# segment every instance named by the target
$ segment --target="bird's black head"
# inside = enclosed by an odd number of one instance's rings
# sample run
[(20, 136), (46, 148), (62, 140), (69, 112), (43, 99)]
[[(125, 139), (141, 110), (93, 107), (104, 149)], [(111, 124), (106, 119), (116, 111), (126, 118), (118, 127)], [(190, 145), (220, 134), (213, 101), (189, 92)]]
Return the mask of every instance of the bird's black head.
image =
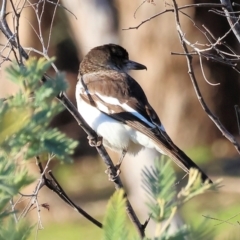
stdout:
[(123, 71), (125, 72), (129, 70), (135, 70), (148, 69), (143, 65), (139, 63), (129, 60), (128, 52), (125, 49), (118, 45), (112, 44), (106, 44), (108, 45), (104, 45), (93, 48), (84, 58), (80, 65), (80, 72), (81, 74), (103, 70), (112, 70)]

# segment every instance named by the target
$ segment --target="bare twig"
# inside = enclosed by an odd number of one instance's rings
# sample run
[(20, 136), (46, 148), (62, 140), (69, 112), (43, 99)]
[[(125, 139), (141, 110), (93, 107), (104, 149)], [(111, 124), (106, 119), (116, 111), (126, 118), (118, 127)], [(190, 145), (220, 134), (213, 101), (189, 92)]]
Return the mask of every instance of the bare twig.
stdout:
[(59, 197), (63, 200), (75, 210), (86, 218), (94, 224), (100, 228), (102, 228), (102, 224), (90, 215), (80, 207), (73, 202), (67, 195), (50, 170), (48, 173), (51, 177), (52, 178), (51, 185), (50, 185), (48, 180), (48, 183), (45, 185), (50, 188), (54, 191), (54, 192), (58, 194)]
[(230, 26), (232, 28), (233, 32), (234, 33), (236, 37), (240, 44), (240, 29), (239, 18), (238, 16), (237, 18), (233, 12), (232, 6), (231, 5), (231, 1), (227, 0), (220, 0), (221, 2), (224, 6), (223, 11), (224, 9), (225, 15), (226, 16)]
[[(178, 6), (178, 11), (179, 10), (195, 7), (202, 7), (206, 8), (215, 7), (223, 7), (223, 5), (222, 4), (206, 3), (200, 3), (198, 4), (194, 4), (186, 5), (179, 7)], [(168, 12), (174, 12), (174, 10), (172, 7), (171, 9), (167, 9), (157, 14), (156, 14), (149, 18), (143, 21), (138, 25), (134, 27), (124, 28), (121, 30), (128, 30), (137, 29), (144, 24), (149, 21), (150, 21), (155, 18), (159, 16)]]
[(234, 224), (228, 221), (231, 220), (236, 217), (239, 216), (240, 213), (238, 213), (236, 214), (235, 215), (231, 217), (226, 220), (222, 220), (217, 218), (212, 217), (203, 215), (202, 216), (208, 219), (219, 221), (220, 223), (213, 225), (216, 226), (217, 226), (221, 224), (226, 223), (230, 225), (237, 226), (239, 226), (239, 222), (237, 221), (238, 224)]
[[(45, 184), (45, 180), (44, 176), (47, 169), (51, 160), (52, 160), (53, 156), (50, 156), (48, 159), (47, 163), (45, 168), (41, 174), (40, 178), (36, 187), (35, 188), (35, 189), (31, 195), (25, 195), (21, 194), (21, 195), (26, 197), (30, 197), (30, 201), (29, 202), (25, 208), (19, 216), (18, 220), (26, 216), (26, 215), (35, 204), (36, 204), (38, 217), (39, 223), (42, 228), (40, 212), (40, 209), (37, 198), (38, 198), (38, 194), (40, 190)], [(36, 161), (38, 161), (38, 157), (36, 157)]]
[(36, 157), (37, 163), (40, 173), (43, 177), (44, 181), (44, 183), (47, 187), (53, 191), (65, 202), (69, 205), (75, 210), (86, 218), (94, 224), (99, 227), (102, 228), (102, 224), (96, 220), (96, 219), (91, 216), (80, 207), (75, 204), (67, 195), (50, 170), (48, 173), (50, 175), (51, 179), (48, 179), (45, 174), (46, 168), (47, 167), (43, 168), (42, 164), (40, 161), (39, 157)]
[(156, 6), (156, 3), (155, 5), (154, 0), (144, 0), (137, 8), (135, 11), (133, 16), (135, 17), (133, 18), (136, 18), (136, 14), (137, 12), (144, 3), (147, 2), (152, 4)]
[(235, 2), (234, 3), (233, 1), (232, 6), (240, 6), (240, 4), (239, 4)]
[(136, 18), (136, 14), (137, 12), (140, 8), (147, 0), (144, 0), (137, 8), (135, 11), (133, 16), (135, 17), (133, 18)]
[[(58, 3), (48, 0), (42, 0), (38, 1), (41, 2), (45, 1), (49, 3), (57, 6), (58, 7), (62, 8), (66, 11), (69, 12), (77, 21), (77, 16), (67, 8), (65, 7), (61, 4), (60, 5), (58, 1)], [(33, 5), (35, 4), (30, 4)]]
[(195, 75), (192, 64), (192, 57), (189, 53), (187, 46), (188, 43), (185, 38), (184, 35), (183, 31), (182, 31), (179, 19), (179, 16), (177, 4), (175, 0), (172, 0), (174, 7), (175, 11), (174, 11), (176, 26), (177, 31), (179, 38), (181, 44), (186, 57), (188, 68), (188, 72), (194, 88), (196, 94), (200, 104), (209, 117), (217, 127), (222, 133), (234, 146), (239, 154), (240, 154), (240, 146), (232, 134), (230, 134), (220, 121), (211, 111), (208, 107), (203, 98), (200, 89), (199, 89)]
[(59, 0), (58, 0), (57, 4), (55, 6), (52, 17), (50, 27), (48, 38), (48, 40), (46, 50), (48, 52), (50, 44), (50, 42), (52, 34), (53, 23), (55, 18), (56, 13), (59, 2)]
[(220, 85), (220, 83), (214, 83), (216, 84), (209, 82), (209, 81), (206, 76), (204, 71), (202, 59), (200, 54), (199, 57), (200, 65), (203, 77), (208, 84), (214, 86)]
[(238, 105), (235, 105), (235, 109), (237, 121), (238, 129), (240, 135), (240, 109)]
[[(18, 49), (18, 47), (16, 41), (15, 42), (15, 37), (12, 33), (6, 21), (6, 4), (7, 0), (2, 0), (2, 5), (0, 13), (0, 29), (14, 48)], [(22, 56), (26, 59), (28, 59), (28, 55), (26, 53), (22, 48), (23, 47), (19, 46), (20, 52)]]
[(15, 8), (14, 3), (10, 0), (10, 2), (12, 6), (12, 8), (14, 12), (14, 18), (16, 18), (16, 27), (15, 25), (16, 32), (15, 34), (16, 38), (17, 48), (19, 52), (19, 59), (20, 59), (19, 63), (22, 65), (23, 63), (21, 51), (20, 45), (19, 34), (19, 24), (20, 16), (25, 4), (26, 0), (23, 2), (22, 6), (17, 13), (17, 10)]
[(10, 201), (11, 208), (13, 213), (14, 220), (17, 225), (18, 221), (17, 216), (15, 210), (14, 206), (15, 208), (14, 203), (12, 198)]

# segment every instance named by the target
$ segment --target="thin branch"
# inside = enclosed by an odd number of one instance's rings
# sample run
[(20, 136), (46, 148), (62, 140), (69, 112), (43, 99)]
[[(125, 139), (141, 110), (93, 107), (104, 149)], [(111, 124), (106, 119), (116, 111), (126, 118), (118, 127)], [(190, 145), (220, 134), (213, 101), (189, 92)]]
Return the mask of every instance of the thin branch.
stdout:
[[(65, 93), (61, 92), (57, 97), (61, 102), (68, 110), (70, 112), (77, 122), (87, 134), (90, 138), (90, 139), (94, 139), (97, 144), (98, 137), (95, 131), (89, 127), (76, 108), (68, 98)], [(95, 147), (108, 169), (111, 176), (114, 176), (113, 180), (115, 187), (115, 189), (124, 189), (123, 185), (114, 165), (106, 150), (102, 144), (99, 146), (96, 144)], [(125, 193), (126, 201), (126, 210), (129, 217), (136, 227), (140, 236), (143, 238), (145, 235), (144, 230), (145, 232), (145, 229), (137, 217), (130, 203), (127, 198), (126, 194)]]
[(52, 34), (53, 25), (56, 14), (57, 9), (59, 1), (59, 0), (58, 1), (56, 5), (55, 4), (54, 10), (52, 16), (50, 27), (48, 38), (47, 46), (46, 51), (48, 52), (50, 44), (50, 42)]
[[(45, 184), (45, 182), (44, 175), (48, 167), (50, 162), (52, 159), (52, 157), (49, 157), (45, 168), (41, 174), (40, 178), (37, 185), (36, 184), (35, 190), (34, 190), (32, 195), (24, 195), (31, 198), (29, 202), (25, 208), (20, 215), (18, 219), (25, 217), (32, 207), (32, 206), (36, 204), (38, 211), (38, 217), (40, 224), (41, 222), (40, 216), (39, 214), (40, 210), (37, 198), (40, 190)], [(36, 160), (38, 160), (38, 157), (36, 157)], [(24, 196), (23, 194), (20, 195)]]
[(215, 84), (210, 82), (205, 75), (204, 68), (203, 69), (203, 64), (202, 59), (200, 54), (199, 56), (200, 66), (202, 73), (203, 77), (208, 84), (214, 86), (220, 85), (220, 83), (215, 83)]
[(47, 53), (46, 48), (44, 42), (42, 31), (41, 24), (44, 11), (45, 7), (45, 1), (43, 1), (42, 4), (42, 8), (40, 13), (39, 15), (39, 10), (40, 4), (39, 2), (36, 6), (36, 10), (35, 8), (32, 8), (36, 11), (34, 11), (38, 22), (39, 38), (42, 46), (42, 52), (46, 55)]
[(147, 2), (152, 4), (156, 6), (156, 3), (155, 5), (154, 0), (144, 0), (137, 8), (135, 11), (133, 16), (135, 17), (133, 18), (136, 18), (136, 14), (137, 12), (144, 3)]
[(135, 11), (133, 16), (135, 17), (133, 18), (136, 18), (136, 14), (137, 12), (140, 8), (147, 0), (144, 0), (137, 8)]
[(217, 226), (221, 224), (226, 223), (230, 225), (237, 226), (239, 226), (239, 224), (237, 225), (238, 224), (234, 224), (228, 221), (231, 220), (239, 215), (240, 213), (237, 213), (237, 214), (231, 217), (226, 220), (223, 220), (216, 218), (203, 215), (202, 216), (208, 219), (219, 221), (220, 223), (213, 225), (216, 226)]
[[(14, 48), (16, 48), (18, 47), (15, 40), (15, 36), (12, 33), (6, 21), (6, 4), (7, 0), (2, 0), (2, 5), (0, 13), (0, 29), (5, 36)], [(20, 52), (21, 55), (26, 59), (28, 59), (28, 56), (24, 50), (23, 50), (21, 46), (19, 46)]]
[[(61, 4), (58, 3), (60, 2), (56, 3), (55, 2), (48, 0), (45, 1), (51, 4), (56, 5), (61, 8), (62, 8), (66, 11), (69, 12), (77, 21), (77, 16), (67, 8), (65, 7)], [(45, 0), (41, 0), (43, 1)]]
[(232, 6), (240, 6), (240, 4), (239, 4), (235, 2), (234, 3), (233, 1)]
[(102, 224), (90, 215), (80, 207), (73, 202), (67, 195), (52, 173), (50, 170), (48, 173), (51, 177), (53, 181), (54, 187), (53, 186), (52, 184), (50, 185), (48, 181), (46, 185), (48, 188), (53, 187), (52, 191), (53, 190), (56, 194), (57, 193), (60, 198), (69, 205), (75, 210), (86, 218), (94, 224), (100, 228), (104, 227), (102, 225)]
[(229, 24), (233, 31), (236, 37), (240, 44), (240, 30), (239, 17), (236, 17), (234, 13), (232, 8), (231, 3), (229, 0), (220, 0), (220, 1), (224, 6), (223, 11), (224, 9), (225, 14)]
[(23, 63), (21, 51), (21, 48), (18, 46), (20, 46), (19, 33), (19, 24), (20, 16), (25, 4), (26, 0), (24, 2), (18, 12), (17, 11), (15, 8), (14, 3), (13, 4), (12, 0), (10, 0), (10, 2), (12, 6), (12, 8), (14, 12), (14, 19), (16, 16), (16, 25), (15, 30), (16, 28), (16, 35), (15, 33), (16, 38), (17, 48), (19, 52), (19, 55), (20, 61), (19, 61), (22, 66)]
[[(189, 41), (186, 38), (184, 34), (184, 39), (185, 43), (191, 47), (195, 51), (196, 51), (199, 56), (204, 56), (207, 60), (211, 59), (211, 60), (231, 66), (234, 70), (238, 72), (240, 71), (237, 67), (237, 65), (235, 62), (239, 61), (240, 56), (238, 55), (223, 41), (232, 30), (233, 26), (225, 33), (222, 37), (216, 38), (206, 26), (202, 25), (206, 32), (205, 32), (199, 27), (196, 24), (192, 18), (184, 12), (180, 11), (180, 12), (188, 18), (193, 24), (205, 37), (208, 41), (210, 43), (206, 44), (201, 44), (197, 43), (193, 44)], [(225, 47), (233, 54), (221, 50), (216, 46), (220, 45)], [(206, 52), (211, 52), (209, 51), (213, 50), (217, 53), (216, 54), (208, 53)], [(205, 47), (204, 49), (199, 49), (197, 46), (199, 45)], [(232, 59), (226, 56), (230, 56), (233, 57)], [(209, 38), (211, 37), (215, 42), (214, 42)]]
[(40, 174), (42, 175), (44, 180), (44, 184), (51, 190), (55, 192), (64, 202), (71, 206), (75, 210), (86, 218), (94, 224), (99, 227), (102, 228), (102, 224), (94, 218), (91, 216), (80, 207), (73, 202), (67, 195), (50, 170), (48, 173), (51, 178), (52, 179), (48, 179), (45, 174), (46, 168), (47, 167), (43, 168), (42, 164), (40, 161), (39, 157), (36, 157), (37, 161), (37, 165), (39, 169)]
[(10, 202), (11, 207), (13, 214), (14, 220), (17, 225), (18, 221), (15, 210), (14, 205), (13, 199), (11, 199)]
[(217, 127), (222, 133), (234, 146), (239, 154), (240, 154), (240, 146), (232, 134), (230, 134), (220, 121), (211, 111), (208, 107), (203, 98), (196, 79), (192, 64), (192, 57), (189, 53), (183, 31), (182, 31), (180, 23), (178, 9), (177, 4), (175, 0), (172, 0), (174, 7), (175, 11), (174, 11), (176, 26), (177, 31), (179, 38), (181, 44), (186, 57), (188, 69), (188, 72), (194, 88), (196, 94), (200, 104), (209, 117)]
[(235, 110), (237, 121), (238, 129), (240, 135), (240, 109), (238, 105), (235, 105)]
[[(178, 11), (179, 10), (195, 7), (202, 7), (206, 8), (213, 7), (221, 7), (225, 6), (221, 4), (207, 3), (200, 3), (198, 4), (194, 4), (186, 5), (179, 7), (178, 6)], [(168, 12), (174, 12), (174, 10), (172, 7), (171, 9), (167, 9), (161, 12), (156, 14), (149, 18), (143, 21), (138, 25), (134, 27), (124, 28), (121, 30), (128, 30), (137, 29), (144, 24), (161, 15)]]

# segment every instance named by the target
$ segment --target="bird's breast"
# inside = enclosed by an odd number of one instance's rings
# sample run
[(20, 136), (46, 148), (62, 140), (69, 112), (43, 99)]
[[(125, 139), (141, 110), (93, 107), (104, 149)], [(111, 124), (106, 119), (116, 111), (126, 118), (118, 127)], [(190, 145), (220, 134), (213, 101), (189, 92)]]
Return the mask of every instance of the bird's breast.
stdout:
[(81, 98), (80, 93), (83, 93), (85, 91), (80, 81), (79, 82), (76, 87), (76, 98), (78, 111), (91, 128), (96, 131), (98, 135), (103, 137), (103, 143), (108, 147), (114, 150), (118, 151), (127, 150), (131, 154), (136, 155), (142, 148), (146, 147), (153, 148), (154, 146), (150, 139), (145, 135), (140, 132), (121, 122), (112, 118), (106, 114), (102, 112), (94, 106), (92, 106), (86, 102)]
[(104, 144), (111, 148), (115, 150), (120, 151), (124, 149), (127, 149), (130, 141), (129, 134), (124, 125), (120, 122), (112, 118), (98, 110), (96, 107), (92, 106), (87, 103), (80, 97), (80, 93), (82, 93), (83, 88), (81, 83), (80, 82), (77, 84), (76, 91), (76, 98), (78, 110), (81, 115), (91, 128), (96, 131), (98, 135), (102, 136), (104, 140)]

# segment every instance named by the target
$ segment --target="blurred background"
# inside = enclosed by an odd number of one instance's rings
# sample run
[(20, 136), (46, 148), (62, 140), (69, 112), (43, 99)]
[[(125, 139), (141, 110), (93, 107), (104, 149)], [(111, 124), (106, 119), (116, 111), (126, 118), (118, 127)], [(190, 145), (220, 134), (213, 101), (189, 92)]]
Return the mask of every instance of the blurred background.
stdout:
[[(53, 3), (59, 2), (54, 0), (40, 3), (32, 0), (27, 2), (38, 4), (40, 10), (44, 8), (43, 19), (38, 23), (33, 7), (26, 3), (20, 19), (20, 42), (24, 47), (37, 49), (42, 52), (42, 44), (36, 34), (40, 28), (46, 47), (50, 36), (48, 55), (57, 57), (55, 63), (59, 70), (64, 72), (69, 85), (68, 94), (71, 100), (76, 104), (75, 95), (79, 63), (85, 54), (92, 48), (102, 44), (113, 43), (123, 46), (129, 53), (130, 59), (143, 64), (147, 67), (148, 71), (138, 71), (129, 73), (141, 84), (151, 104), (158, 114), (165, 128), (172, 140), (194, 160), (210, 177), (214, 181), (219, 178), (223, 179), (223, 187), (217, 192), (210, 192), (192, 200), (184, 206), (179, 215), (182, 220), (191, 223), (194, 217), (194, 224), (203, 220), (202, 214), (223, 220), (227, 219), (240, 212), (239, 200), (240, 168), (239, 155), (229, 141), (225, 139), (200, 106), (189, 78), (185, 56), (170, 55), (172, 51), (182, 53), (182, 49), (177, 35), (173, 13), (169, 12), (147, 22), (137, 29), (123, 30), (130, 27), (134, 27), (150, 17), (170, 7), (165, 1), (156, 0), (152, 3), (146, 2), (142, 5), (142, 0), (127, 1), (119, 0), (61, 0), (57, 9)], [(89, 213), (101, 221), (105, 210), (107, 201), (114, 191), (114, 187), (104, 172), (105, 167), (94, 148), (89, 148), (85, 134), (66, 110), (53, 119), (52, 126), (58, 127), (70, 137), (79, 141), (79, 145), (74, 154), (74, 163), (70, 165), (62, 165), (57, 161), (52, 164), (51, 169), (63, 187), (73, 200), (81, 206)], [(239, 75), (229, 67), (213, 62), (204, 60), (203, 64), (206, 77), (212, 83), (221, 83), (216, 86), (209, 85), (203, 77), (197, 56), (193, 62), (197, 80), (206, 103), (227, 129), (231, 133), (239, 140), (239, 133), (234, 106), (239, 104)], [(40, 195), (39, 202), (50, 204), (50, 211), (43, 209), (41, 213), (44, 230), (39, 232), (39, 239), (97, 239), (101, 231), (65, 204), (48, 189), (43, 189)], [(151, 166), (158, 153), (147, 150), (142, 152), (136, 157), (126, 156), (121, 167), (121, 176), (127, 189), (131, 203), (139, 215), (142, 222), (149, 216), (145, 208), (146, 194), (142, 191), (141, 170), (144, 166)], [(184, 11), (200, 26), (204, 24), (217, 38), (225, 34), (229, 29), (229, 25), (224, 17), (209, 12), (207, 8), (189, 8)], [(186, 16), (182, 15), (180, 20), (187, 39), (193, 43), (197, 42), (206, 43), (206, 39)], [(229, 236), (240, 236), (239, 227), (224, 223), (218, 226), (213, 226), (218, 223), (212, 219), (209, 223), (217, 233), (217, 239), (234, 239)], [(6, 80), (2, 65), (0, 76), (1, 80), (0, 97), (9, 96), (17, 90), (13, 84)], [(225, 40), (238, 53), (239, 44), (231, 32)], [(180, 0), (179, 5), (208, 2), (209, 1)], [(37, 176), (38, 170), (33, 162), (28, 163), (30, 171)], [(182, 170), (174, 166), (180, 180), (185, 175)], [(116, 163), (119, 156), (109, 151), (112, 158)], [(37, 220), (36, 212), (31, 211), (33, 222)], [(28, 50), (31, 56), (40, 56), (36, 52)], [(237, 225), (238, 216), (230, 221)], [(7, 42), (1, 33), (0, 38), (2, 43)], [(23, 5), (25, 1), (17, 1), (19, 7)], [(9, 13), (13, 11), (9, 3)], [(6, 18), (11, 22), (11, 14)], [(32, 192), (31, 187), (24, 192)], [(220, 1), (210, 1), (215, 4)], [(151, 233), (151, 226), (147, 229)]]

